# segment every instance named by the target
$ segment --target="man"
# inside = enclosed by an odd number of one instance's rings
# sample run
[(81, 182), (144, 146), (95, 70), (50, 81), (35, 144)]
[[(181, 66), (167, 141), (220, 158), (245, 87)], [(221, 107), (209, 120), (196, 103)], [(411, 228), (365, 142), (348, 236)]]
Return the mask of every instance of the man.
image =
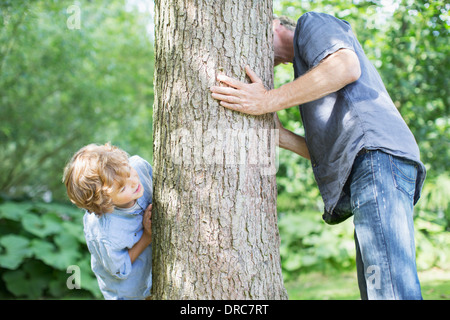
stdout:
[(246, 72), (253, 83), (247, 84), (223, 75), (218, 75), (218, 81), (225, 83), (227, 87), (211, 87), (212, 95), (223, 107), (249, 114), (259, 115), (299, 105), (305, 132), (304, 138), (280, 127), (280, 146), (295, 152), (311, 160), (315, 177), (325, 205), (324, 220), (330, 224), (336, 224), (354, 215), (357, 269), (360, 292), (363, 299), (422, 299), (416, 267), (413, 222), (413, 206), (419, 198), (425, 175), (425, 168), (420, 160), (419, 150), (414, 137), (391, 100), (377, 71), (365, 55), (349, 24), (326, 14), (310, 12), (300, 17), (295, 28), (291, 28), (284, 20), (275, 19), (273, 23), (275, 64), (293, 62), (296, 80), (268, 92), (256, 74), (246, 66)]

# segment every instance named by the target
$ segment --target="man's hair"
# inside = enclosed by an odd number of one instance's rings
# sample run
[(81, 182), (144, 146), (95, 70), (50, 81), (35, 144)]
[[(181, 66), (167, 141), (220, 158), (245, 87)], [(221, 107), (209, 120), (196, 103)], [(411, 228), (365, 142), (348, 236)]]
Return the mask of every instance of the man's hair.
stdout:
[(98, 215), (113, 211), (114, 207), (111, 199), (111, 195), (115, 187), (121, 189), (125, 184), (127, 179), (130, 175), (130, 167), (128, 159), (128, 154), (124, 151), (108, 143), (104, 145), (90, 144), (77, 151), (64, 169), (63, 181), (66, 187), (69, 198), (75, 205), (86, 210), (91, 213), (95, 213)]
[(280, 24), (284, 26), (290, 30), (295, 31), (297, 24), (297, 22), (286, 16), (281, 16), (279, 17), (275, 16), (273, 17), (274, 21), (276, 19), (280, 20)]

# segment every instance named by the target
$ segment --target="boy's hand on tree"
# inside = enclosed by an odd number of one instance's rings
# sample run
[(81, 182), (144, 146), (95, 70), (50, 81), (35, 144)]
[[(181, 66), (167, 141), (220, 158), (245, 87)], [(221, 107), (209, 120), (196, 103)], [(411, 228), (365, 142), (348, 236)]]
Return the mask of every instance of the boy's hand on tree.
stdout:
[(268, 107), (270, 105), (269, 98), (269, 91), (266, 90), (261, 79), (251, 70), (249, 66), (246, 66), (246, 72), (252, 82), (253, 83), (248, 84), (226, 76), (224, 75), (218, 75), (217, 80), (226, 84), (229, 87), (224, 87), (214, 86), (210, 88), (213, 98), (221, 101), (220, 104), (229, 109), (252, 115), (261, 115), (269, 112)]
[[(152, 224), (151, 220), (152, 212), (152, 204), (150, 204), (145, 210), (143, 217), (143, 221), (142, 222), (144, 230), (144, 234), (145, 234), (151, 238), (152, 234)], [(151, 243), (151, 240), (150, 241)]]
[(139, 256), (152, 242), (151, 219), (152, 211), (151, 213), (152, 205), (151, 203), (145, 210), (144, 213), (142, 222), (143, 228), (143, 233), (140, 239), (134, 244), (132, 248), (128, 250), (131, 262), (132, 264)]

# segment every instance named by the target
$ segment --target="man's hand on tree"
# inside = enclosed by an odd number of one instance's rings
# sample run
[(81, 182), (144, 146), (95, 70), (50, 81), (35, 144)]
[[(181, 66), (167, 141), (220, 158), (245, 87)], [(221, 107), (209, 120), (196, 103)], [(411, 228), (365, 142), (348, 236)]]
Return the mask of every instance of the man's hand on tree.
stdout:
[(249, 66), (246, 66), (245, 70), (252, 83), (248, 84), (226, 76), (224, 75), (218, 75), (217, 80), (227, 85), (227, 87), (214, 86), (210, 88), (214, 99), (220, 100), (220, 105), (229, 109), (252, 115), (261, 115), (269, 112), (270, 100), (270, 96), (269, 91), (266, 90), (261, 79), (251, 70)]

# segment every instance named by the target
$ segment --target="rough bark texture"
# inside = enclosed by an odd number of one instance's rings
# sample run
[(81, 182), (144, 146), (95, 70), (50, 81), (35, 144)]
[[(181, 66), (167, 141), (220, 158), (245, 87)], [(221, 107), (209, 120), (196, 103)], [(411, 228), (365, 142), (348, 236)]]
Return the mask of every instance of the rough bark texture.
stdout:
[(272, 0), (239, 1), (235, 0), (212, 1), (208, 0), (155, 0), (155, 43), (156, 47), (154, 125), (153, 288), (153, 298), (159, 299), (287, 299), (281, 272), (276, 206), (275, 133), (272, 114), (254, 117), (224, 109), (211, 96), (209, 87), (216, 84), (216, 77), (219, 71), (247, 82), (244, 68), (247, 64), (261, 76), (267, 89), (273, 87), (273, 59), (271, 21), (272, 17)]

